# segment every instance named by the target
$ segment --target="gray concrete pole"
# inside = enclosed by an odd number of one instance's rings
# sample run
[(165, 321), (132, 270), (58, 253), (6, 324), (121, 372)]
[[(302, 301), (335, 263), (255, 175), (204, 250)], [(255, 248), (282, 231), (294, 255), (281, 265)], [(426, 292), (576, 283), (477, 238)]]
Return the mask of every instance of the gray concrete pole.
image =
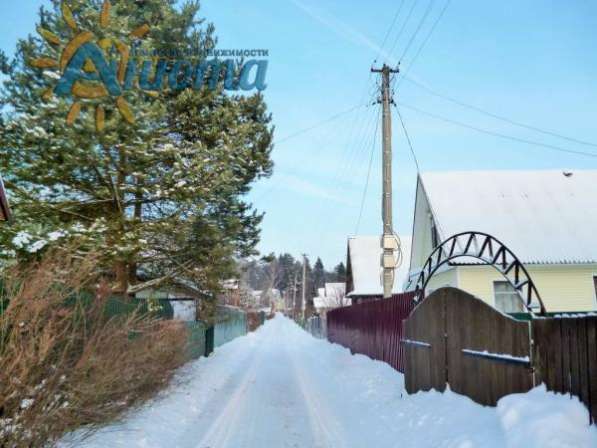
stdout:
[(382, 200), (383, 234), (381, 243), (383, 250), (383, 254), (381, 262), (381, 266), (383, 270), (383, 298), (390, 298), (392, 294), (395, 264), (394, 261), (394, 248), (392, 242), (394, 238), (392, 208), (392, 137), (391, 111), (392, 97), (391, 93), (390, 78), (393, 73), (398, 73), (399, 69), (393, 69), (386, 65), (379, 69), (372, 69), (372, 72), (381, 73), (382, 77), (382, 94), (381, 101), (383, 109), (382, 121), (383, 145), (383, 187)]

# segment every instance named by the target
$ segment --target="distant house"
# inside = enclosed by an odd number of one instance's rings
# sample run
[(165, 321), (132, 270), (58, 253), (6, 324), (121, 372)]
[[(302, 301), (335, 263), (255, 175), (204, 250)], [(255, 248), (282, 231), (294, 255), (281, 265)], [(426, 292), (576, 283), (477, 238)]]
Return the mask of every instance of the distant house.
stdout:
[(174, 319), (186, 321), (195, 321), (197, 316), (197, 301), (205, 297), (200, 291), (183, 281), (172, 280), (169, 284), (165, 284), (157, 286), (150, 286), (135, 293), (135, 298), (143, 300), (155, 300), (162, 301), (167, 300), (173, 308), (174, 314)]
[(255, 290), (249, 289), (244, 300), (242, 301), (241, 306), (249, 308), (259, 309), (264, 308), (268, 308), (274, 305), (277, 310), (281, 310), (285, 309), (285, 304), (279, 289), (271, 288), (272, 289), (260, 290)]
[(345, 296), (345, 283), (325, 283), (325, 288), (318, 288), (318, 295), (312, 299), (315, 310), (318, 314), (322, 314), (332, 309), (350, 305), (352, 300), (346, 297)]
[(11, 213), (8, 202), (6, 193), (1, 175), (0, 178), (0, 221), (7, 221), (11, 218)]
[[(492, 235), (511, 249), (527, 268), (549, 312), (596, 310), (597, 304), (597, 171), (485, 171), (426, 173), (419, 175), (414, 216), (412, 251), (409, 276), (409, 287), (413, 288), (422, 267), (433, 249), (444, 240), (460, 232), (477, 231)], [(504, 312), (517, 312), (523, 309), (516, 292), (494, 268), (467, 257), (462, 263), (455, 259), (431, 278), (426, 293), (443, 286), (453, 286), (467, 291)]]
[[(347, 260), (347, 276), (346, 285), (347, 297), (353, 299), (354, 304), (360, 301), (383, 298), (381, 259), (382, 255), (381, 236), (358, 236), (350, 237), (348, 241)], [(393, 290), (394, 294), (402, 292), (404, 282), (408, 273), (410, 250), (410, 239), (401, 237), (401, 246), (403, 261), (400, 267), (396, 270)]]
[(222, 287), (223, 293), (218, 298), (219, 302), (223, 305), (235, 306), (236, 307), (240, 306), (241, 302), (241, 292), (240, 283), (238, 279), (229, 279), (222, 282)]

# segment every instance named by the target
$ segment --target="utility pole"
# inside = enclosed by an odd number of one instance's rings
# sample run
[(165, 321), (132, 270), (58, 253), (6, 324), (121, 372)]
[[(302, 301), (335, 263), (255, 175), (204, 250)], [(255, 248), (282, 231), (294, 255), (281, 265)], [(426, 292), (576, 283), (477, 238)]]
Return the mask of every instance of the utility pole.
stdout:
[(382, 282), (383, 284), (383, 298), (391, 298), (394, 280), (394, 273), (396, 266), (395, 250), (399, 250), (398, 241), (394, 234), (392, 220), (392, 144), (391, 105), (393, 101), (390, 84), (390, 79), (392, 74), (399, 73), (399, 69), (394, 69), (385, 64), (381, 69), (371, 68), (372, 73), (380, 73), (382, 77), (381, 94), (380, 102), (382, 103), (383, 111), (382, 134), (383, 132), (383, 189), (382, 202), (383, 234), (381, 242), (383, 253), (381, 260), (381, 266), (383, 270)]
[(305, 317), (306, 303), (306, 271), (307, 255), (303, 254), (303, 262), (302, 283), (302, 320), (304, 321)]
[(296, 319), (296, 303), (297, 283), (297, 274), (295, 270), (295, 273), (293, 283), (293, 289), (292, 308), (292, 315), (293, 319)]

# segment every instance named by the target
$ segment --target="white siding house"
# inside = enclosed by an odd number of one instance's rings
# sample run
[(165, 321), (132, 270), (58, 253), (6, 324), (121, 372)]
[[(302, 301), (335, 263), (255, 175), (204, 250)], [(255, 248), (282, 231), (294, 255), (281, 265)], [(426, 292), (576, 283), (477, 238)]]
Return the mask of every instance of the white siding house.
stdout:
[[(460, 232), (475, 231), (488, 233), (510, 248), (526, 266), (549, 312), (597, 310), (597, 170), (574, 171), (486, 171), (422, 173), (418, 179), (414, 218), (412, 253), (407, 284), (409, 288), (413, 288), (421, 268), (434, 248), (442, 241)], [(452, 286), (465, 290), (504, 311), (518, 311), (520, 306), (511, 288), (494, 268), (467, 258), (464, 263), (455, 260), (431, 278), (426, 292), (444, 286)]]
[(329, 310), (350, 305), (351, 304), (351, 300), (345, 296), (345, 283), (325, 283), (324, 287), (317, 290), (317, 296), (313, 298), (313, 303), (315, 310), (318, 314), (322, 314)]
[[(358, 236), (350, 237), (348, 241), (347, 266), (347, 279), (346, 286), (347, 296), (356, 300), (378, 298), (383, 296), (381, 260), (382, 254), (381, 235), (376, 236)], [(393, 289), (393, 293), (397, 294), (403, 291), (403, 287), (408, 273), (410, 253), (410, 238), (400, 237), (401, 242), (402, 264), (396, 269)]]

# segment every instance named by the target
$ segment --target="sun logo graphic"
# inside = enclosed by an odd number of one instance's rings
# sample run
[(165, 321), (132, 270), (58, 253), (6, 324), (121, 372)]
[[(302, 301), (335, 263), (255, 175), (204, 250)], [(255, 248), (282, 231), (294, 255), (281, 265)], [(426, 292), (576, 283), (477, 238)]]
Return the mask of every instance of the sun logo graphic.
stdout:
[[(66, 2), (62, 2), (61, 7), (62, 17), (73, 36), (65, 45), (60, 37), (44, 28), (39, 27), (38, 32), (50, 46), (62, 50), (59, 59), (42, 57), (31, 60), (29, 65), (41, 69), (59, 69), (61, 76), (56, 85), (48, 89), (42, 96), (47, 101), (54, 95), (74, 98), (65, 122), (70, 126), (79, 118), (83, 106), (95, 107), (95, 127), (98, 132), (104, 131), (106, 121), (106, 104), (114, 104), (119, 113), (126, 122), (133, 124), (135, 120), (132, 110), (123, 95), (132, 81), (126, 77), (130, 67), (129, 60), (131, 56), (131, 43), (145, 37), (151, 28), (146, 24), (134, 30), (124, 37), (128, 43), (120, 39), (104, 37), (98, 38), (94, 33), (81, 29), (74, 18), (73, 12)], [(100, 29), (109, 29), (111, 5), (109, 0), (104, 0), (98, 20)], [(110, 59), (110, 54), (116, 54), (118, 58)]]

